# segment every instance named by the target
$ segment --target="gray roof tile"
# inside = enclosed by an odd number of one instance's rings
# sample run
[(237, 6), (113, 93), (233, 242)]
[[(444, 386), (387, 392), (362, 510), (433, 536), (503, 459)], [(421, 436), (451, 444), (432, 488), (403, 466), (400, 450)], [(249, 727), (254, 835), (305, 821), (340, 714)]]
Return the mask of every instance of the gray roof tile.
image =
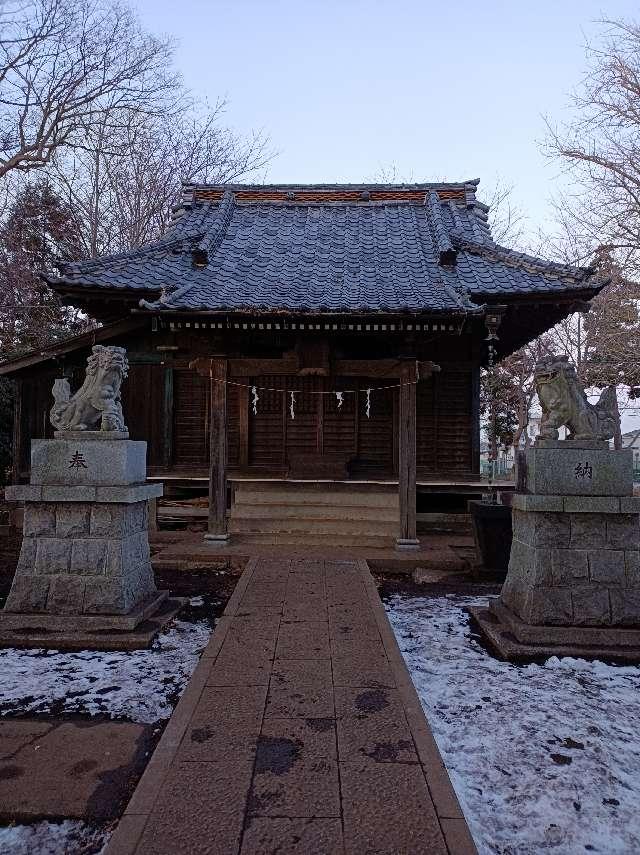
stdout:
[[(234, 194), (243, 186), (228, 187), (218, 202), (198, 202), (188, 195), (186, 207), (162, 240), (129, 253), (64, 266), (60, 276), (48, 281), (61, 288), (91, 287), (139, 292), (141, 297), (162, 289), (162, 297), (155, 302), (140, 301), (147, 308), (166, 311), (323, 311), (339, 313), (378, 311), (393, 312), (468, 313), (477, 311), (483, 299), (597, 289), (602, 285), (589, 268), (571, 268), (513, 252), (492, 242), (487, 222), (487, 207), (475, 201), (474, 182), (459, 185), (425, 185), (423, 201), (306, 202), (295, 194), (292, 202), (262, 201), (257, 191), (255, 200), (238, 202)], [(437, 191), (447, 187), (464, 187), (464, 203), (440, 198)]]

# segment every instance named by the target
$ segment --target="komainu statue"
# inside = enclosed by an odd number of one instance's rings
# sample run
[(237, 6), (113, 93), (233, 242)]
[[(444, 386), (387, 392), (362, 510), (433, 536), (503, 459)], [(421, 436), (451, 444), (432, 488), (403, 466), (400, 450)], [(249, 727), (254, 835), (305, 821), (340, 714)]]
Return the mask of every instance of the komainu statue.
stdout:
[(552, 355), (539, 360), (536, 366), (534, 376), (538, 395), (542, 409), (542, 414), (539, 438), (557, 440), (559, 436), (558, 428), (564, 425), (569, 429), (568, 439), (579, 440), (607, 440), (614, 437), (620, 426), (620, 416), (618, 408), (615, 386), (609, 386), (602, 393), (598, 402), (591, 405), (578, 381), (574, 367), (565, 356)]
[(92, 354), (88, 357), (85, 380), (79, 390), (71, 397), (70, 386), (66, 379), (55, 380), (52, 392), (54, 399), (54, 404), (50, 412), (50, 421), (57, 431), (126, 431), (122, 410), (120, 390), (122, 381), (128, 374), (128, 362), (125, 349), (120, 347), (96, 345), (92, 349)]

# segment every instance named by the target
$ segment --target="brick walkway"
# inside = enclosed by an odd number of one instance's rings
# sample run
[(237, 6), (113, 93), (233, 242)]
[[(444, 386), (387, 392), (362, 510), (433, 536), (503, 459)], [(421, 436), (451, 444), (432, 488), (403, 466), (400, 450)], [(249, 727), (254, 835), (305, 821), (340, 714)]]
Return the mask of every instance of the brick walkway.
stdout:
[(476, 853), (468, 830), (365, 562), (262, 559), (250, 561), (109, 845), (106, 855), (196, 853), (255, 855), (327, 855)]

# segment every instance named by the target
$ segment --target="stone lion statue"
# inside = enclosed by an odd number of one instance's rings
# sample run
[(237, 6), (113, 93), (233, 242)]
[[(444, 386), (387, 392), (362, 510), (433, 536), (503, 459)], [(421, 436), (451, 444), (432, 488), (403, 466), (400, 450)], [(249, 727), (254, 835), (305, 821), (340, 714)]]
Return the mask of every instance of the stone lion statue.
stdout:
[(609, 386), (602, 393), (597, 404), (591, 404), (577, 379), (575, 369), (566, 356), (552, 355), (539, 360), (535, 368), (534, 378), (539, 399), (543, 411), (541, 421), (539, 438), (556, 440), (559, 436), (558, 428), (564, 425), (569, 429), (568, 439), (587, 440), (607, 440), (613, 438), (620, 425), (620, 416), (618, 408), (615, 386)]
[(50, 412), (50, 421), (57, 431), (87, 431), (91, 430), (112, 431), (126, 431), (122, 410), (120, 390), (122, 381), (128, 374), (128, 362), (125, 349), (120, 347), (96, 345), (92, 349), (92, 354), (88, 357), (85, 380), (79, 390), (71, 397), (69, 382), (65, 379), (56, 379), (52, 390), (54, 404)]

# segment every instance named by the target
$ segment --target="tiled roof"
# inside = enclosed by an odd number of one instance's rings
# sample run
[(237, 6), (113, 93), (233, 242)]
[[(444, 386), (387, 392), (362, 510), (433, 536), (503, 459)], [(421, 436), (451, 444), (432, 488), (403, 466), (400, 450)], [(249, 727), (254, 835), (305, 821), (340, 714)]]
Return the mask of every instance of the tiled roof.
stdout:
[(160, 300), (140, 300), (143, 308), (165, 311), (266, 311), (351, 313), (374, 312), (404, 312), (462, 314), (475, 313), (484, 300), (508, 300), (510, 296), (597, 290), (601, 286), (591, 269), (567, 267), (513, 252), (492, 242), (487, 222), (487, 208), (475, 199), (476, 181), (456, 184), (391, 185), (278, 185), (187, 186), (172, 226), (162, 240), (129, 253), (64, 266), (60, 276), (49, 280), (62, 291), (83, 288), (121, 290), (146, 296), (161, 291)]

